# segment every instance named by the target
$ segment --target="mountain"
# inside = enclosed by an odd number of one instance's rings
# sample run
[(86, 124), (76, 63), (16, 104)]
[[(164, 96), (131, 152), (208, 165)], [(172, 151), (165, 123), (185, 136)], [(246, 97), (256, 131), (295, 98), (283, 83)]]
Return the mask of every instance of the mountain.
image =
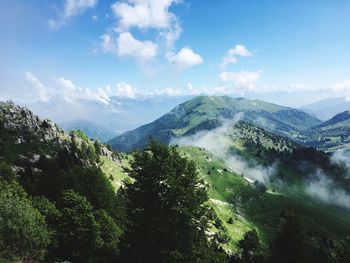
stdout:
[[(189, 141), (196, 146), (182, 146), (177, 149), (181, 155), (195, 162), (198, 174), (208, 189), (210, 211), (209, 234), (219, 245), (231, 254), (239, 251), (237, 244), (248, 230), (258, 230), (262, 250), (266, 251), (278, 228), (281, 214), (287, 210), (292, 210), (302, 219), (306, 227), (312, 235), (312, 241), (316, 244), (323, 244), (324, 237), (337, 241), (346, 238), (350, 230), (349, 199), (350, 186), (349, 171), (334, 163), (329, 155), (313, 149), (303, 148), (290, 140), (271, 133), (252, 124), (248, 118), (236, 118), (234, 122), (227, 122), (221, 127), (220, 120), (223, 113), (217, 110), (218, 105), (234, 103), (240, 105), (240, 109), (254, 111), (249, 104), (272, 114), (282, 110), (279, 106), (266, 104), (262, 102), (222, 97), (199, 97), (181, 106), (182, 110), (197, 110), (196, 120), (186, 111), (181, 114), (182, 118), (190, 117), (193, 123), (181, 132), (187, 136), (178, 137), (179, 144), (184, 145)], [(53, 237), (44, 262), (63, 261), (74, 261), (75, 257), (93, 256), (99, 262), (108, 262), (123, 245), (120, 236), (125, 230), (125, 211), (120, 207), (125, 201), (121, 190), (121, 202), (116, 201), (120, 195), (114, 193), (123, 183), (123, 179), (132, 182), (122, 167), (128, 168), (134, 156), (110, 151), (105, 145), (88, 138), (81, 130), (68, 133), (49, 120), (40, 118), (27, 109), (10, 103), (0, 103), (0, 185), (2, 194), (4, 180), (9, 180), (8, 184), (15, 182), (14, 189), (24, 188), (19, 196), (28, 196), (27, 204), (42, 217), (41, 225), (48, 228)], [(27, 206), (26, 214), (14, 214), (15, 218), (30, 214)], [(6, 198), (6, 208), (13, 204)], [(227, 117), (232, 115), (226, 110), (222, 110)], [(312, 191), (317, 186), (321, 195)], [(206, 110), (195, 103), (204, 103)], [(324, 178), (318, 182), (319, 172)], [(89, 262), (84, 258), (76, 262)], [(210, 118), (203, 118), (207, 111)], [(26, 235), (19, 243), (26, 241)], [(337, 120), (345, 120), (341, 116)], [(104, 257), (107, 253), (108, 260)], [(78, 235), (83, 231), (84, 235)]]
[[(48, 119), (41, 119), (26, 108), (9, 103), (0, 103), (0, 205), (1, 217), (0, 230), (1, 234), (0, 257), (0, 262), (18, 262), (24, 259), (37, 262), (73, 262), (89, 262), (92, 253), (98, 262), (106, 262), (117, 257), (117, 244), (121, 233), (115, 199), (117, 189), (126, 175), (122, 173), (122, 157), (97, 141), (90, 139), (81, 131), (73, 131), (68, 133)], [(101, 255), (107, 254), (108, 260)]]
[(336, 115), (330, 119), (314, 127), (305, 133), (306, 143), (304, 144), (318, 148), (329, 151), (333, 151), (350, 148), (350, 111), (345, 111)]
[(257, 100), (250, 100), (242, 98), (234, 98), (226, 96), (199, 96), (179, 105), (169, 112), (153, 122), (142, 126), (134, 130), (125, 133), (109, 141), (113, 148), (124, 151), (128, 151), (135, 147), (139, 147), (147, 143), (150, 137), (154, 137), (168, 144), (173, 139), (178, 137), (190, 135), (202, 130), (209, 130), (218, 127), (227, 121), (237, 118), (241, 119), (280, 135), (288, 135), (306, 130), (321, 123), (319, 120), (301, 111), (291, 108), (281, 106)]
[(106, 142), (110, 139), (114, 137), (116, 134), (110, 130), (110, 128), (104, 125), (89, 121), (83, 120), (76, 120), (71, 122), (65, 123), (61, 123), (60, 126), (69, 132), (70, 131), (76, 130), (80, 130), (84, 132), (88, 137), (96, 139), (102, 142)]
[(308, 113), (309, 114), (313, 115), (322, 120), (327, 120), (331, 118), (335, 115), (344, 111), (350, 110), (350, 101), (348, 98), (344, 97), (340, 97), (336, 98), (332, 98), (326, 99), (310, 104), (302, 106), (300, 109)]
[(105, 141), (114, 137), (124, 132), (138, 127), (154, 120), (166, 113), (179, 104), (193, 97), (190, 96), (167, 96), (163, 95), (145, 96), (140, 96), (131, 97), (112, 96), (103, 101), (88, 99), (80, 99), (68, 100), (59, 96), (55, 97), (51, 97), (48, 101), (41, 101), (22, 104), (41, 117), (50, 119), (62, 127), (68, 130), (75, 129), (81, 129), (93, 138)]

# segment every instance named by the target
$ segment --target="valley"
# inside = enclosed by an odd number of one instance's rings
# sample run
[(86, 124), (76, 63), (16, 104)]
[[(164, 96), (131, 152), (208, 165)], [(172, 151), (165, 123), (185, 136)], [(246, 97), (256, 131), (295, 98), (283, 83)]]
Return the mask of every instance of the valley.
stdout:
[[(128, 176), (134, 157), (134, 152), (122, 152), (137, 147), (144, 147), (151, 134), (153, 138), (177, 147), (180, 155), (196, 164), (199, 180), (204, 180), (208, 193), (207, 205), (211, 208), (208, 235), (230, 255), (239, 252), (238, 242), (244, 238), (245, 233), (254, 230), (258, 233), (261, 253), (265, 253), (276, 233), (281, 215), (291, 211), (299, 216), (310, 236), (316, 244), (326, 237), (337, 242), (348, 239), (350, 232), (350, 208), (346, 203), (350, 198), (350, 172), (344, 162), (335, 163), (331, 154), (307, 147), (285, 134), (291, 134), (291, 129), (297, 129), (301, 133), (307, 134), (308, 128), (292, 118), (287, 121), (287, 116), (298, 114), (295, 110), (283, 109), (278, 106), (261, 103), (258, 110), (251, 104), (256, 102), (245, 101), (241, 99), (233, 100), (227, 97), (200, 97), (179, 106), (162, 118), (111, 141), (113, 149), (128, 143), (128, 147), (122, 146), (121, 151), (111, 151), (107, 146), (89, 138), (82, 131), (74, 131), (67, 133), (48, 120), (41, 120), (27, 109), (4, 103), (1, 104), (1, 153), (1, 165), (11, 165), (19, 182), (30, 195), (44, 195), (55, 203), (63, 189), (71, 187), (88, 198), (95, 208), (103, 209), (113, 216), (116, 212), (109, 202), (105, 194), (112, 196), (112, 192), (117, 192), (135, 180)], [(347, 123), (347, 115), (335, 117), (336, 122), (332, 120), (323, 124), (316, 120), (301, 114), (303, 118), (309, 120), (311, 126), (318, 122), (319, 132), (328, 132), (327, 127), (338, 127)], [(330, 196), (321, 196), (314, 192), (311, 187), (318, 187), (319, 191), (325, 192)], [(265, 121), (254, 122), (261, 113)], [(271, 122), (280, 128), (271, 129)], [(335, 197), (335, 193), (339, 193), (339, 198)]]

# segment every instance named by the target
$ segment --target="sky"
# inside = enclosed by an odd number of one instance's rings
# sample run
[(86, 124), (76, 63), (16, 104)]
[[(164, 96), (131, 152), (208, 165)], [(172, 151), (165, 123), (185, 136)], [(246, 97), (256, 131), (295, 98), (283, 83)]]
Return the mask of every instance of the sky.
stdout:
[(284, 105), (296, 107), (329, 97), (350, 97), (350, 0), (295, 0), (291, 1), (261, 0), (94, 0), (0, 0), (0, 100), (11, 99), (17, 101), (48, 101), (59, 96), (66, 100), (87, 99), (108, 103), (111, 96), (121, 96), (135, 98), (141, 95), (155, 96), (159, 95), (172, 96), (207, 94), (228, 94), (266, 100)]

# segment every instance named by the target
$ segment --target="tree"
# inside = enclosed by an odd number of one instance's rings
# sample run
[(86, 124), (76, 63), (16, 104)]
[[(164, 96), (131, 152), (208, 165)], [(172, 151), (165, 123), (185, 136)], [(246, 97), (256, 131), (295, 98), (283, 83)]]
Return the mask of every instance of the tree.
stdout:
[(307, 257), (308, 245), (305, 232), (304, 231), (298, 217), (291, 213), (287, 213), (282, 216), (280, 222), (279, 229), (274, 240), (273, 239), (272, 248), (271, 262), (286, 263), (297, 263), (308, 262)]
[(99, 210), (94, 213), (95, 219), (98, 225), (98, 233), (99, 237), (100, 245), (94, 254), (95, 262), (115, 262), (118, 255), (118, 250), (119, 240), (122, 234), (122, 230), (120, 228), (112, 218), (105, 210)]
[(33, 208), (31, 201), (27, 197), (27, 195), (21, 187), (15, 182), (6, 182), (0, 179), (0, 262), (13, 261), (18, 261), (26, 259), (42, 259), (50, 242), (50, 235), (43, 217), (37, 209)]
[(242, 251), (242, 258), (243, 262), (255, 262), (253, 261), (254, 255), (254, 253), (257, 249), (259, 245), (259, 239), (258, 234), (255, 229), (245, 233), (243, 239), (238, 242), (238, 246)]
[(15, 179), (15, 175), (10, 166), (4, 162), (0, 162), (0, 180), (3, 179), (9, 181), (13, 180)]
[(68, 190), (63, 193), (59, 204), (61, 214), (58, 227), (59, 231), (57, 234), (58, 242), (58, 249), (56, 252), (56, 256), (61, 260), (67, 260), (75, 262), (88, 262), (92, 256), (95, 249), (99, 247), (98, 230), (98, 225), (94, 217), (93, 208), (86, 198), (78, 194), (72, 190)]
[(151, 141), (149, 146), (140, 151), (134, 153), (134, 157), (131, 163), (131, 169), (127, 170), (134, 182), (126, 184), (124, 191), (127, 200), (126, 207), (128, 222), (122, 254), (124, 261), (135, 262), (218, 262), (220, 252), (215, 251), (215, 246), (209, 244), (205, 232), (208, 226), (207, 207), (204, 202), (208, 200), (207, 192), (203, 182), (198, 179), (196, 168), (194, 163), (181, 156), (175, 147), (170, 147)]
[(348, 239), (347, 240), (343, 240), (339, 242), (335, 249), (335, 258), (337, 263), (350, 263), (350, 243)]

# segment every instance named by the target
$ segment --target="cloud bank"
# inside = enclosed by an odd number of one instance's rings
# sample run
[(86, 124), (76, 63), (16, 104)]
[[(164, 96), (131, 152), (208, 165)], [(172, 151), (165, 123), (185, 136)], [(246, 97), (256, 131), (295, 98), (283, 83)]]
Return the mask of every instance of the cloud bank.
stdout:
[[(111, 8), (113, 15), (116, 20), (116, 24), (109, 30), (101, 36), (101, 49), (103, 52), (110, 53), (118, 57), (131, 57), (139, 61), (147, 61), (163, 55), (166, 60), (177, 68), (182, 69), (201, 64), (203, 60), (201, 56), (195, 53), (192, 49), (184, 47), (177, 52), (174, 49), (174, 45), (180, 36), (182, 31), (180, 21), (177, 15), (170, 11), (171, 7), (181, 2), (178, 0), (127, 0), (123, 1), (118, 1), (112, 4)], [(136, 38), (132, 30), (137, 30), (139, 34), (148, 39), (142, 40)], [(156, 33), (156, 37), (150, 37), (149, 31)]]
[(345, 190), (341, 189), (336, 185), (334, 181), (325, 175), (321, 170), (317, 170), (315, 175), (313, 176), (314, 178), (307, 184), (306, 191), (308, 194), (322, 201), (327, 203), (336, 205), (350, 210), (350, 196)]
[(241, 157), (235, 154), (230, 151), (230, 143), (228, 140), (227, 135), (234, 127), (236, 123), (244, 117), (244, 113), (239, 113), (231, 120), (224, 120), (221, 126), (215, 129), (208, 131), (202, 131), (190, 136), (173, 139), (171, 143), (183, 146), (193, 146), (206, 149), (217, 157), (225, 161), (226, 165), (232, 170), (239, 175), (243, 175), (250, 183), (256, 180), (268, 184), (271, 177), (275, 175), (275, 166), (265, 167), (253, 163), (249, 163)]

